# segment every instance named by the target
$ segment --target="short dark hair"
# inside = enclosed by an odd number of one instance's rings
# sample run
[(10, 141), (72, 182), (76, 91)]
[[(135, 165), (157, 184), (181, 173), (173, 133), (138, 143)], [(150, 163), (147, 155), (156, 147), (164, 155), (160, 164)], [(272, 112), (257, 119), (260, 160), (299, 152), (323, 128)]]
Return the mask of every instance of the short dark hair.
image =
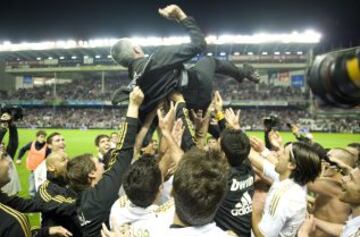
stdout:
[(160, 169), (158, 164), (155, 160), (155, 157), (142, 157), (136, 161), (131, 165), (127, 171), (124, 176), (123, 187), (127, 196), (132, 203), (137, 206), (145, 208), (153, 204), (159, 191), (159, 188), (162, 182), (162, 178)]
[(50, 134), (47, 138), (47, 144), (52, 144), (52, 141), (53, 137), (60, 135), (61, 135), (61, 134), (57, 132), (54, 132)]
[(327, 150), (320, 144), (316, 142), (310, 144), (314, 150), (319, 156), (321, 160), (326, 160), (327, 155), (328, 151), (329, 150)]
[(133, 53), (133, 45), (130, 39), (124, 38), (125, 39), (121, 39), (112, 46), (110, 50), (110, 53), (114, 61), (115, 61), (119, 64), (125, 67), (129, 67), (131, 65), (130, 64), (134, 58)]
[(228, 166), (226, 162), (222, 162), (220, 152), (207, 152), (194, 148), (184, 154), (174, 174), (173, 187), (173, 194), (175, 202), (175, 207), (176, 213), (179, 218), (184, 224), (192, 226), (200, 226), (212, 222), (219, 206), (225, 194), (227, 188)]
[(97, 135), (95, 139), (95, 146), (98, 147), (101, 139), (106, 138), (110, 139), (110, 137), (109, 136), (104, 134), (99, 134), (101, 135)]
[(45, 131), (41, 130), (40, 130), (36, 133), (36, 137), (38, 137), (42, 135), (46, 137), (47, 135), (47, 133)]
[(248, 159), (248, 156), (250, 152), (251, 147), (250, 145), (250, 141), (247, 135), (241, 130), (237, 130), (229, 128), (226, 128), (221, 134), (221, 148), (224, 152), (228, 161), (231, 166), (240, 166), (243, 162), (244, 160)]
[(302, 142), (293, 142), (292, 145), (292, 150), (290, 153), (291, 158), (296, 165), (295, 169), (291, 172), (290, 177), (298, 184), (302, 186), (306, 185), (308, 182), (313, 181), (320, 175), (321, 169), (321, 160), (319, 155), (317, 151), (309, 144)]
[(91, 154), (84, 154), (73, 158), (73, 159), (69, 160), (67, 164), (67, 177), (69, 181), (71, 188), (76, 191), (79, 192), (83, 191), (85, 189), (90, 186), (88, 175), (93, 171), (97, 169), (96, 168), (94, 161), (92, 159), (93, 155)]

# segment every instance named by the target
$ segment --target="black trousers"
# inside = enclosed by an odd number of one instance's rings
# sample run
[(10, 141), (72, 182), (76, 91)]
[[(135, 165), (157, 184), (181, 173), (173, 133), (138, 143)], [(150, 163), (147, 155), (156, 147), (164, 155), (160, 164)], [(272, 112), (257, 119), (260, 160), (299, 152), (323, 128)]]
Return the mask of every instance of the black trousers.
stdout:
[(240, 82), (243, 79), (244, 75), (240, 68), (236, 67), (232, 62), (221, 60), (211, 57), (204, 57), (197, 62), (194, 66), (188, 69), (189, 82), (186, 87), (181, 89), (187, 104), (187, 109), (201, 109), (206, 110), (210, 103), (212, 99), (213, 84), (215, 79), (215, 74), (221, 74), (232, 77)]

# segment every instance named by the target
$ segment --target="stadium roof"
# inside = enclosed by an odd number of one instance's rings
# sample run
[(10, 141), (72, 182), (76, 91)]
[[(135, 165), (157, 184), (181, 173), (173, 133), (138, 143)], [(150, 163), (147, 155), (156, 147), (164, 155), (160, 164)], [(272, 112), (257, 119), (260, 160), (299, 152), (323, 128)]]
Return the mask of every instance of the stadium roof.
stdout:
[[(314, 44), (320, 42), (321, 34), (312, 30), (307, 30), (301, 33), (295, 31), (287, 34), (260, 33), (251, 35), (229, 35), (231, 34), (215, 36), (217, 35), (210, 35), (206, 37), (207, 43), (211, 45), (236, 44), (255, 44), (278, 43), (290, 44), (293, 43)], [(49, 41), (41, 42), (33, 42), (11, 43), (10, 41), (6, 41), (0, 44), (0, 52), (42, 50), (63, 49), (86, 48), (95, 48), (110, 47), (119, 39), (94, 39), (86, 41), (80, 40), (81, 41), (70, 40)], [(150, 37), (132, 37), (131, 39), (142, 46), (151, 46), (174, 45), (190, 42), (190, 38), (186, 36), (160, 37), (148, 36)]]

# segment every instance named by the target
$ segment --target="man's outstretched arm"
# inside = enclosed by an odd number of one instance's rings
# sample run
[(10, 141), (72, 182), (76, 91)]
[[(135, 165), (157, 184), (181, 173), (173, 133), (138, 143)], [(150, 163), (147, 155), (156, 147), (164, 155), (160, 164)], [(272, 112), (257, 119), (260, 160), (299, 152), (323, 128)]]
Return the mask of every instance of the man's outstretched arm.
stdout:
[(175, 20), (185, 28), (188, 33), (190, 37), (190, 43), (178, 45), (160, 47), (158, 51), (153, 54), (151, 60), (151, 70), (155, 70), (159, 68), (164, 68), (168, 67), (171, 68), (175, 66), (180, 65), (189, 60), (198, 54), (203, 52), (206, 48), (206, 43), (204, 35), (198, 26), (193, 18), (186, 15), (181, 8), (176, 5), (170, 5), (162, 9), (159, 9), (159, 13), (164, 17), (170, 20)]

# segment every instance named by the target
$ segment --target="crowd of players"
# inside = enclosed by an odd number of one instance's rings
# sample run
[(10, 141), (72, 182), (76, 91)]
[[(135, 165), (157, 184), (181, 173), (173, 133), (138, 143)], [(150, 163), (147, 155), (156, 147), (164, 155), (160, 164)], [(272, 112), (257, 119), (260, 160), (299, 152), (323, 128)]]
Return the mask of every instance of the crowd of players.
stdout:
[[(47, 134), (41, 131), (37, 132), (35, 140), (21, 148), (19, 154), (15, 157), (18, 141), (16, 126), (7, 113), (2, 115), (1, 139), (9, 131), (9, 143), (1, 145), (0, 176), (1, 192), (0, 196), (1, 236), (31, 236), (28, 220), (22, 213), (42, 212), (41, 228), (33, 231), (33, 236), (99, 236), (101, 231), (103, 236), (250, 236), (252, 232), (256, 236), (334, 236), (359, 236), (360, 172), (358, 166), (360, 150), (360, 143), (353, 143), (346, 147), (327, 149), (312, 139), (296, 136), (299, 141), (283, 144), (278, 131), (265, 129), (266, 141), (248, 136), (241, 128), (242, 118), (230, 108), (224, 111), (221, 97), (216, 92), (212, 105), (216, 113), (216, 121), (210, 123), (209, 114), (191, 113), (185, 109), (185, 99), (178, 93), (171, 96), (172, 104), (162, 107), (148, 115), (142, 127), (138, 128), (138, 110), (144, 96), (137, 86), (131, 94), (125, 121), (119, 120), (120, 132), (111, 135), (99, 134), (93, 142), (99, 151), (97, 155), (85, 154), (70, 158), (66, 154), (66, 139), (59, 133)], [(19, 189), (16, 167), (23, 161), (31, 173), (29, 179), (31, 200), (15, 196)], [(145, 135), (156, 115), (158, 115), (158, 140), (146, 140)], [(41, 178), (44, 167), (47, 175)], [(27, 159), (22, 159), (27, 151)]]
[[(277, 130), (265, 123), (265, 140), (249, 136), (242, 128), (242, 122), (246, 112), (235, 111), (231, 108), (224, 109), (224, 103), (219, 91), (214, 92), (207, 109), (188, 109), (205, 101), (196, 101), (201, 95), (192, 93), (193, 87), (182, 87), (182, 92), (166, 86), (167, 96), (163, 96), (151, 107), (149, 103), (156, 99), (144, 80), (155, 75), (166, 83), (174, 69), (168, 65), (162, 67), (156, 63), (164, 58), (153, 56), (155, 63), (144, 63), (141, 77), (134, 77), (139, 86), (132, 85), (124, 121), (119, 119), (119, 133), (110, 135), (100, 134), (93, 141), (100, 154), (94, 155), (87, 153), (69, 158), (66, 152), (66, 138), (57, 132), (48, 135), (42, 131), (38, 131), (35, 140), (22, 147), (17, 158), (18, 136), (16, 124), (9, 113), (1, 114), (0, 141), (9, 132), (9, 143), (0, 142), (0, 236), (100, 236), (104, 237), (175, 236), (254, 236), (258, 237), (295, 236), (301, 237), (314, 236), (332, 236), (353, 237), (360, 236), (360, 144), (355, 141), (345, 147), (326, 149), (310, 136), (304, 136), (294, 124), (290, 125), (297, 141), (285, 143)], [(29, 179), (31, 199), (25, 199), (18, 196), (19, 180), (15, 167), (27, 151), (26, 167), (31, 173)], [(196, 35), (198, 30), (193, 19), (189, 17), (175, 4), (159, 10), (164, 17), (178, 21)], [(27, 212), (41, 212), (41, 228), (32, 229), (26, 216)], [(143, 56), (137, 61), (120, 61), (129, 65), (142, 62)], [(141, 55), (141, 49), (134, 47), (135, 53)], [(248, 71), (246, 78), (253, 76), (253, 71)], [(197, 85), (203, 85), (199, 76)], [(152, 139), (155, 130), (157, 139)]]

